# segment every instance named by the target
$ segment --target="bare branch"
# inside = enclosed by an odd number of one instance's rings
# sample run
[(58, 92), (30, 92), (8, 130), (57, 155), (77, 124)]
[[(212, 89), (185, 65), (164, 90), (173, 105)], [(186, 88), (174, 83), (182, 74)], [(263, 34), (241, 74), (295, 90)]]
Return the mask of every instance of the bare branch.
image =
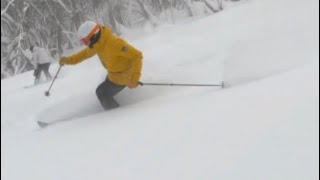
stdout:
[(8, 9), (12, 4), (15, 0), (11, 0), (3, 10), (1, 10), (1, 16), (2, 18), (3, 14), (5, 14)]

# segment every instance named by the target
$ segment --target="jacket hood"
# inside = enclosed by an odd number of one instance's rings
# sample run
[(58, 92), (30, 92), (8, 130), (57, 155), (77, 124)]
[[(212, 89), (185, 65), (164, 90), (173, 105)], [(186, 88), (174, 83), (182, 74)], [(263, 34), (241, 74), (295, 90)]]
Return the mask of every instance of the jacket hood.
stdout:
[(104, 44), (114, 37), (115, 37), (111, 30), (110, 28), (109, 30), (109, 28), (105, 26), (101, 26), (101, 28), (100, 32), (101, 30), (100, 34), (101, 32), (99, 39), (93, 46), (93, 48), (99, 48), (104, 46)]

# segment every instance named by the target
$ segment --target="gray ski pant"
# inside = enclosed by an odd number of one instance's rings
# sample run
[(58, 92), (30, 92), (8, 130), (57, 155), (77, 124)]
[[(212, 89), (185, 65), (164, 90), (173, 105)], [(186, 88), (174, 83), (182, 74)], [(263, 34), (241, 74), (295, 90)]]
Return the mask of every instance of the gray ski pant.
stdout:
[(35, 80), (35, 85), (39, 83), (41, 74), (42, 70), (43, 71), (45, 75), (47, 80), (51, 80), (52, 78), (52, 77), (49, 72), (50, 63), (46, 63), (44, 64), (38, 64), (37, 66), (37, 70), (36, 68), (34, 72)]
[(119, 107), (119, 104), (115, 101), (114, 96), (117, 94), (127, 86), (125, 86), (116, 84), (112, 82), (106, 78), (106, 80), (98, 86), (96, 90), (96, 94), (101, 104), (105, 110), (109, 110), (112, 109)]

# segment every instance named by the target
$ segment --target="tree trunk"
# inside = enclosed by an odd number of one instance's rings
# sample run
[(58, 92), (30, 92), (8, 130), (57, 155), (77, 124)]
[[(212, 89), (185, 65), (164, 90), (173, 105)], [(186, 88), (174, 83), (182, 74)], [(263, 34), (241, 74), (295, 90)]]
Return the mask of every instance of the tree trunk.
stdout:
[(211, 4), (208, 3), (207, 0), (204, 0), (205, 5), (214, 13), (220, 12), (219, 11), (219, 10), (214, 9), (213, 5), (212, 7)]
[(147, 21), (148, 20), (154, 27), (156, 25), (155, 21), (154, 23), (152, 16), (153, 17), (147, 10), (145, 6), (141, 0), (136, 0), (138, 3), (140, 8), (141, 8), (143, 15)]

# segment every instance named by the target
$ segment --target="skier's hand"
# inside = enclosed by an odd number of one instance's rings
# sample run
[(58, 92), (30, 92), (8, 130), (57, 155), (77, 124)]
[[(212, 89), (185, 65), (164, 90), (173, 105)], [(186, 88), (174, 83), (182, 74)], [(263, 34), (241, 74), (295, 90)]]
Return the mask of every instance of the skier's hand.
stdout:
[(134, 89), (138, 87), (138, 83), (136, 82), (129, 82), (127, 85), (129, 89)]
[(64, 57), (62, 57), (59, 61), (60, 66), (63, 66), (67, 64), (68, 58)]

